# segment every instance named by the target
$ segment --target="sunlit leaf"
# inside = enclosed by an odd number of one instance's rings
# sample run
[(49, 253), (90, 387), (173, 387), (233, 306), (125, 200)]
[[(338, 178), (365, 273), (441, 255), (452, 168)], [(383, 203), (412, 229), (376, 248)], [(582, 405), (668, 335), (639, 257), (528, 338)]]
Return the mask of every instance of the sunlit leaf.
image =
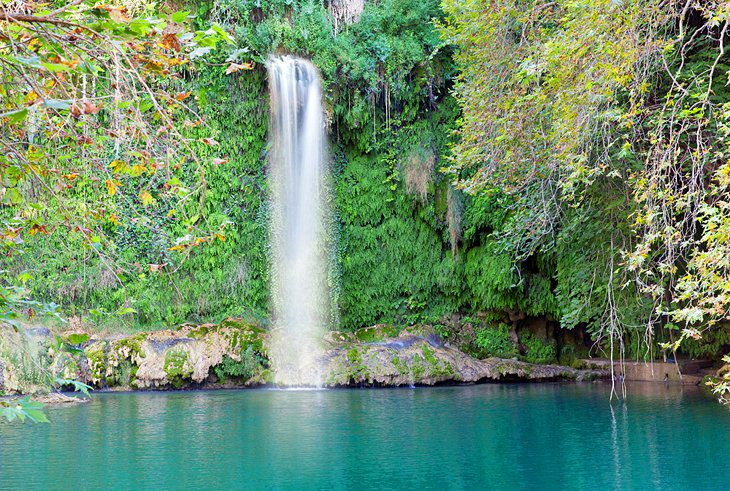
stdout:
[(151, 195), (149, 191), (145, 190), (144, 190), (140, 192), (139, 196), (140, 200), (144, 206), (148, 206), (154, 203), (155, 202), (155, 198)]
[(176, 12), (171, 15), (171, 19), (173, 22), (180, 23), (184, 21), (189, 16), (190, 12), (188, 11), (180, 11)]
[(0, 114), (0, 118), (3, 117), (8, 118), (10, 124), (16, 124), (21, 122), (25, 120), (28, 114), (27, 108), (23, 108), (18, 110), (8, 112)]

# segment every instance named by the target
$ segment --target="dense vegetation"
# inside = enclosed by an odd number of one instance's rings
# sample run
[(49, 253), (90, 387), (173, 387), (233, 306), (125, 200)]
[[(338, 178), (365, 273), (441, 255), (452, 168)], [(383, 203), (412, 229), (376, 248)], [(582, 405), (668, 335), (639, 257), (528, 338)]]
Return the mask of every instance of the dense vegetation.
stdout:
[[(332, 324), (346, 330), (378, 323), (433, 323), (448, 336), (459, 337), (465, 325), (476, 327), (471, 346), (482, 354), (522, 355), (539, 362), (558, 357), (556, 346), (526, 331), (516, 340), (516, 330), (542, 318), (555, 327), (588, 333), (601, 349), (632, 357), (654, 357), (678, 349), (689, 355), (718, 357), (730, 348), (730, 333), (725, 324), (728, 289), (728, 173), (727, 8), (713, 2), (593, 1), (380, 0), (353, 14), (347, 7), (359, 2), (296, 0), (228, 0), (190, 3), (178, 10), (128, 0), (100, 7), (83, 1), (56, 15), (102, 32), (80, 50), (68, 37), (82, 35), (82, 28), (51, 23), (52, 37), (32, 23), (6, 23), (17, 30), (1, 41), (3, 140), (4, 295), (10, 312), (29, 298), (73, 318), (146, 327), (241, 316), (266, 323), (269, 310), (267, 177), (267, 94), (265, 60), (272, 52), (309, 56), (322, 72), (330, 136), (336, 217), (331, 284), (338, 308)], [(103, 43), (124, 37), (126, 56)]]

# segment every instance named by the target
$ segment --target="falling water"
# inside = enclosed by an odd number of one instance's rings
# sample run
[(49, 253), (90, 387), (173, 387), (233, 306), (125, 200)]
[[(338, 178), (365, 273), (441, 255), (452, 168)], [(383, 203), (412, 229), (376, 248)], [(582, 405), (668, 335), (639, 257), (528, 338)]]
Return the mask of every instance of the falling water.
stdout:
[(327, 225), (325, 155), (326, 150), (320, 76), (315, 67), (308, 61), (285, 56), (270, 59), (268, 65), (271, 104), (270, 133), (272, 142), (270, 182), (272, 194), (272, 218), (271, 222), (274, 325), (271, 353), (277, 384), (291, 386), (317, 386), (321, 384), (317, 361), (321, 351), (321, 341), (328, 312), (326, 236)]

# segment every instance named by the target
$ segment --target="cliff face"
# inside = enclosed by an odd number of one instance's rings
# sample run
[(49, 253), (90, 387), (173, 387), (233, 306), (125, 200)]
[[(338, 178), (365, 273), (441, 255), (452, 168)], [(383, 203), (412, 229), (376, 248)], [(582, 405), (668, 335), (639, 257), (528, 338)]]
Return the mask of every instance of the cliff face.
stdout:
[[(219, 324), (183, 325), (176, 329), (97, 339), (79, 332), (54, 336), (46, 330), (30, 333), (7, 333), (3, 336), (5, 345), (13, 344), (14, 350), (0, 350), (0, 389), (7, 392), (25, 392), (42, 387), (45, 376), (49, 381), (59, 378), (81, 381), (98, 389), (172, 389), (210, 387), (246, 387), (272, 384), (273, 375), (268, 356), (269, 332), (242, 320), (228, 319)], [(320, 360), (322, 386), (328, 387), (365, 386), (404, 386), (497, 381), (590, 380), (606, 376), (606, 370), (581, 370), (555, 365), (539, 365), (497, 358), (476, 359), (447, 344), (428, 326), (414, 326), (399, 332), (391, 326), (379, 325), (353, 332), (329, 332), (323, 342), (325, 348)], [(18, 349), (22, 340), (23, 350)]]

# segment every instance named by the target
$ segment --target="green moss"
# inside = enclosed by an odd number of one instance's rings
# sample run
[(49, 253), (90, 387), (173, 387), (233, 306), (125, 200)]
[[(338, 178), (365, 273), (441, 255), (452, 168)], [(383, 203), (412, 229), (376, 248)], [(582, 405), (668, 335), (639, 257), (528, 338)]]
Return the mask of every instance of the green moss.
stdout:
[(112, 342), (111, 346), (111, 350), (117, 351), (121, 348), (129, 348), (129, 353), (127, 358), (133, 359), (135, 357), (139, 357), (144, 358), (145, 356), (142, 347), (143, 342), (147, 339), (148, 333), (138, 333), (138, 334)]
[(183, 387), (189, 383), (193, 370), (188, 361), (188, 354), (185, 350), (173, 350), (166, 351), (164, 365), (164, 370), (167, 376), (168, 381), (172, 387), (178, 389)]
[(428, 363), (432, 365), (434, 365), (438, 363), (438, 361), (435, 356), (434, 352), (428, 344), (424, 344), (422, 348), (422, 352), (424, 359)]
[(413, 382), (417, 383), (423, 379), (426, 372), (426, 366), (420, 358), (415, 358), (412, 362), (410, 366), (410, 370), (413, 377)]
[(187, 336), (193, 339), (199, 339), (203, 338), (213, 330), (213, 329), (217, 327), (209, 324), (201, 324), (192, 329), (188, 331)]
[(106, 351), (108, 344), (106, 341), (99, 341), (88, 346), (83, 350), (88, 361), (91, 378), (95, 383), (103, 382), (106, 377), (106, 370), (107, 366)]
[(222, 359), (221, 363), (212, 368), (220, 382), (224, 383), (229, 379), (236, 379), (242, 381), (246, 381), (252, 378), (257, 373), (262, 371), (267, 364), (267, 360), (264, 359), (254, 351), (251, 345), (241, 354), (241, 360), (236, 360), (226, 355)]
[(392, 358), (391, 356), (391, 361), (397, 370), (399, 371), (400, 375), (405, 375), (409, 373), (409, 369), (407, 364), (402, 360), (396, 351), (393, 351)]
[(117, 366), (112, 368), (112, 373), (106, 377), (107, 385), (111, 387), (127, 387), (133, 385), (134, 380), (139, 367), (130, 360), (128, 359), (123, 359)]
[(358, 349), (359, 348), (353, 348), (347, 351), (347, 357), (350, 362), (355, 364), (359, 364), (362, 363), (362, 357)]
[(256, 327), (254, 324), (243, 319), (237, 318), (227, 318), (220, 322), (220, 327), (227, 328), (234, 328), (252, 330), (257, 330), (261, 331), (261, 329)]
[(509, 326), (504, 323), (500, 323), (495, 327), (487, 326), (476, 329), (476, 336), (475, 343), (479, 351), (479, 357), (487, 357), (512, 358), (518, 354), (517, 348), (512, 343), (509, 332)]
[(221, 326), (226, 328), (229, 347), (232, 352), (242, 352), (250, 347), (256, 352), (266, 357), (263, 340), (265, 330), (248, 324), (228, 324), (222, 323)]
[(379, 325), (362, 329), (355, 332), (355, 337), (357, 341), (367, 343), (380, 342), (388, 338), (396, 337), (398, 334), (398, 329), (391, 325)]
[(449, 376), (454, 375), (455, 371), (452, 365), (448, 362), (446, 362), (437, 358), (432, 348), (428, 344), (424, 344), (422, 348), (422, 355), (428, 370), (429, 375), (434, 376)]
[(368, 367), (364, 363), (363, 355), (357, 348), (353, 348), (347, 351), (347, 357), (349, 368), (349, 379), (356, 381), (369, 379), (370, 376)]

